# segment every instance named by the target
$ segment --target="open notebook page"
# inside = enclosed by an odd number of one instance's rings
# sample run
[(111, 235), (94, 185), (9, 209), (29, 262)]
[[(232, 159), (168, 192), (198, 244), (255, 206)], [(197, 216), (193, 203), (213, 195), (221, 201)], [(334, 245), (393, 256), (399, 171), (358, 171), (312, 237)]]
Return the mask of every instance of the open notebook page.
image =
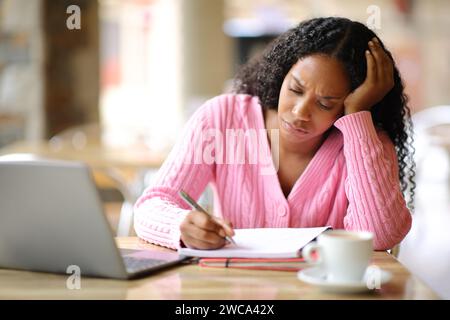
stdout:
[(330, 227), (319, 227), (315, 228), (268, 228), (246, 229), (235, 229), (235, 235), (233, 238), (237, 245), (227, 244), (224, 248), (213, 250), (202, 250), (186, 248), (180, 248), (179, 253), (183, 255), (200, 257), (253, 258), (291, 258), (299, 256), (299, 252), (304, 246)]

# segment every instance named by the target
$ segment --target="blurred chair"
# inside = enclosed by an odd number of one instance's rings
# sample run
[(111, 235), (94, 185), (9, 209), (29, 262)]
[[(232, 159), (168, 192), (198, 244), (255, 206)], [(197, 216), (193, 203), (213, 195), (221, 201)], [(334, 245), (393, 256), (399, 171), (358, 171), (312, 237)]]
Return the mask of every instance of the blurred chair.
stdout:
[(423, 110), (413, 115), (412, 119), (414, 127), (414, 146), (416, 150), (415, 160), (416, 164), (416, 187), (415, 210), (413, 217), (413, 224), (410, 232), (400, 245), (399, 260), (429, 285), (445, 299), (450, 299), (450, 233), (448, 229), (450, 222), (450, 105), (441, 105)]
[(417, 164), (418, 169), (420, 169), (420, 165), (426, 155), (427, 156), (429, 149), (437, 146), (443, 148), (445, 151), (450, 153), (450, 105), (441, 105), (439, 106), (431, 107), (416, 113), (412, 115), (412, 119), (414, 127), (414, 146), (416, 149), (415, 159)]
[[(100, 165), (92, 166), (93, 175), (97, 186), (104, 202), (117, 201), (122, 202), (120, 213), (117, 225), (117, 236), (129, 236), (133, 234), (132, 221), (133, 223), (133, 206), (141, 191), (142, 187), (136, 183), (136, 178), (117, 167), (106, 162)], [(81, 153), (85, 153), (86, 159), (95, 160), (100, 163), (101, 156), (102, 144), (101, 140), (102, 132), (101, 127), (97, 124), (88, 124), (70, 128), (63, 131), (52, 137), (49, 141), (50, 146), (55, 149), (60, 149), (67, 148), (76, 150)], [(117, 190), (121, 196), (114, 195), (110, 190)], [(108, 217), (113, 225), (115, 224), (114, 217)]]

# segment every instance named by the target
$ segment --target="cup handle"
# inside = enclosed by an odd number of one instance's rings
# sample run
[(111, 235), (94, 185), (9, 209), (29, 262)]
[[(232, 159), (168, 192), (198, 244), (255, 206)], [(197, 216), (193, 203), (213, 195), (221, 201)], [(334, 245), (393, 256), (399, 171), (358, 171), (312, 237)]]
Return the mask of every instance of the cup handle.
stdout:
[[(319, 264), (322, 262), (321, 247), (315, 242), (311, 242), (304, 247), (301, 252), (302, 254), (302, 256), (307, 262), (312, 263)], [(314, 259), (313, 254), (314, 250), (315, 251), (319, 252), (319, 256), (318, 259)]]

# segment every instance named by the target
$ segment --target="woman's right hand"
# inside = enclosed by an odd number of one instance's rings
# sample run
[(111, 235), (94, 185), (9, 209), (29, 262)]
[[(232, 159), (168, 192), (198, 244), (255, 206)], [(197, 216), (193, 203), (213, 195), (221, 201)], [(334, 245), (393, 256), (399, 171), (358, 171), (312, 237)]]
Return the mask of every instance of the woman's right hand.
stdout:
[(202, 212), (193, 210), (189, 213), (180, 225), (181, 239), (186, 246), (190, 248), (201, 249), (217, 249), (223, 247), (227, 242), (225, 236), (233, 237), (234, 233), (231, 222), (216, 218)]

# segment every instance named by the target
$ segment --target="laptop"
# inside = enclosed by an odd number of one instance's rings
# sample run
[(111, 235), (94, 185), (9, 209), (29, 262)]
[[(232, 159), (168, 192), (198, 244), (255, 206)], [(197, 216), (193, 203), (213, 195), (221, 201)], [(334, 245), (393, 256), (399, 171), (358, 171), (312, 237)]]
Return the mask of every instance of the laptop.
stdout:
[(116, 245), (113, 233), (104, 212), (90, 169), (83, 163), (54, 160), (32, 160), (26, 161), (0, 160), (0, 268), (17, 269), (68, 274), (76, 265), (81, 276), (99, 277), (119, 279), (130, 279), (140, 277), (164, 268), (181, 263), (188, 258), (177, 253), (164, 250), (120, 250)]

